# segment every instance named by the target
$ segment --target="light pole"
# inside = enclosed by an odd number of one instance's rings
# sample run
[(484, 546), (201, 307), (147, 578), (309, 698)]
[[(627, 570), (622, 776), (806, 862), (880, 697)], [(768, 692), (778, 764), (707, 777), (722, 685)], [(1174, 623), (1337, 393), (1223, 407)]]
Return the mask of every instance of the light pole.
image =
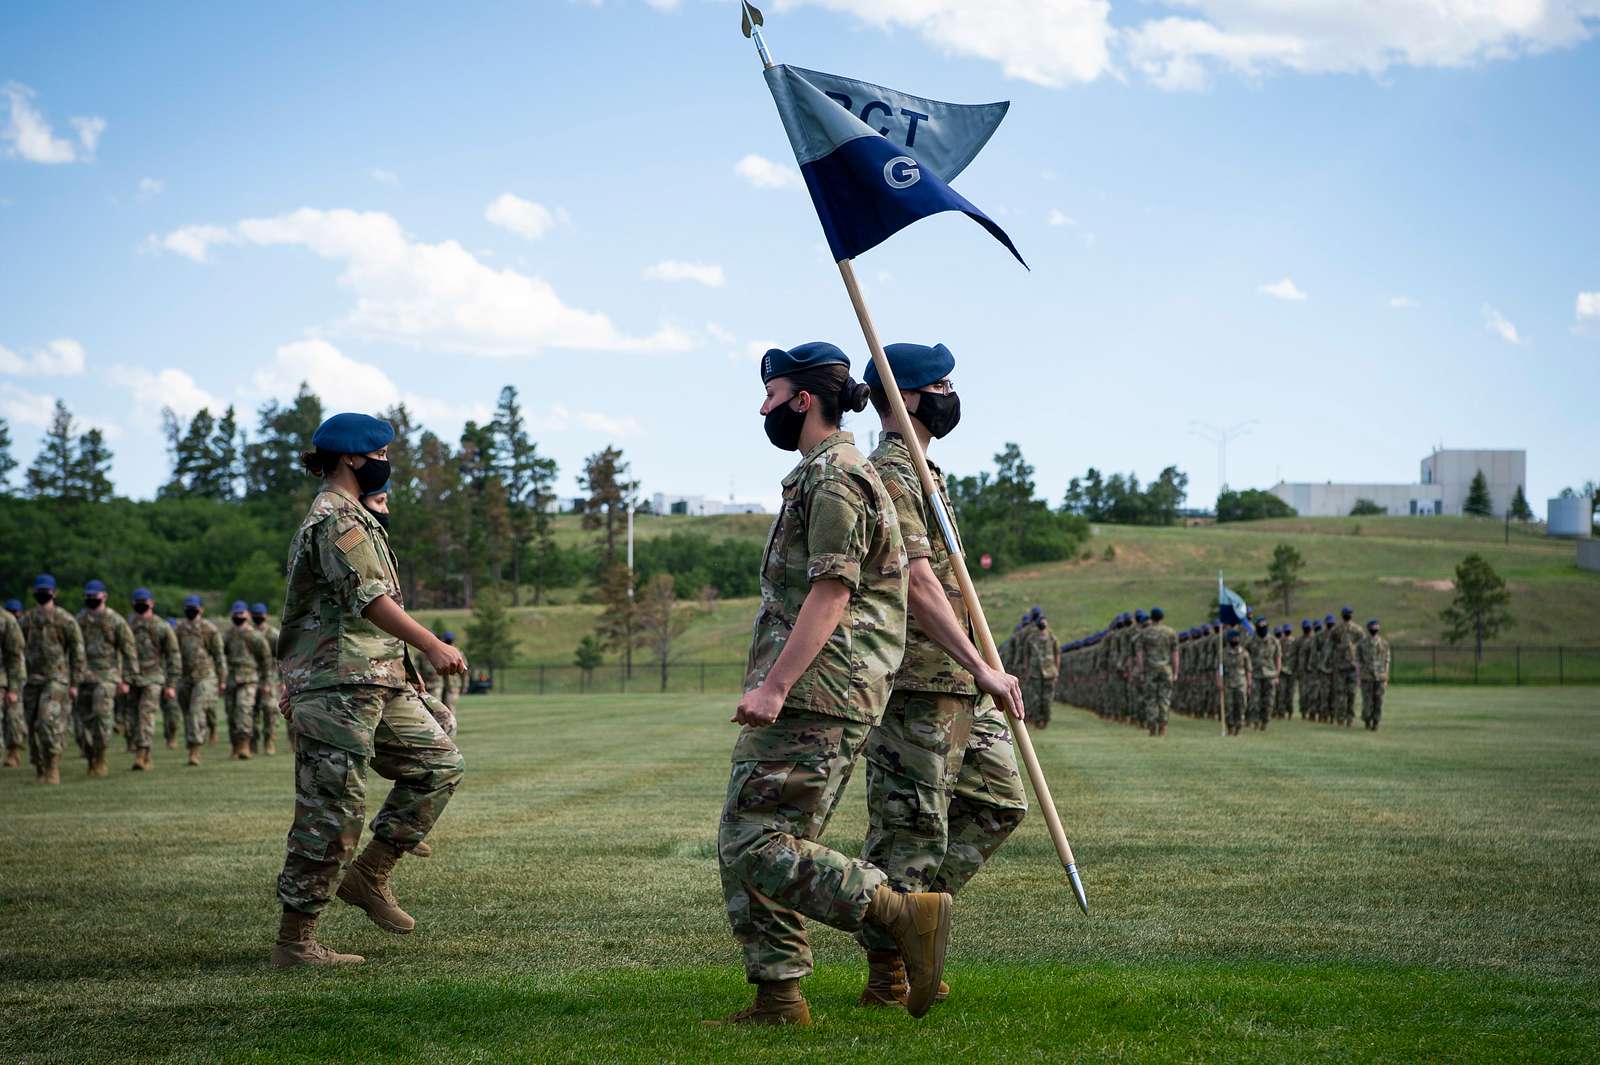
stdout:
[(1228, 443), (1246, 434), (1253, 425), (1259, 424), (1259, 419), (1250, 419), (1228, 428), (1224, 428), (1194, 420), (1190, 422), (1189, 432), (1215, 444), (1218, 449), (1218, 497), (1227, 488), (1226, 468), (1226, 456)]

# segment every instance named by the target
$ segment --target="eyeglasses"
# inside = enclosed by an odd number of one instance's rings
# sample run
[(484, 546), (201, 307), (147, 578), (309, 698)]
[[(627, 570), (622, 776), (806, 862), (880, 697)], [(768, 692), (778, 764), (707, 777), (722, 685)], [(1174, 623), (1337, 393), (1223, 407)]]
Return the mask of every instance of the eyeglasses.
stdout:
[(952, 379), (947, 378), (919, 389), (921, 391), (945, 395), (949, 395), (955, 393), (955, 386)]

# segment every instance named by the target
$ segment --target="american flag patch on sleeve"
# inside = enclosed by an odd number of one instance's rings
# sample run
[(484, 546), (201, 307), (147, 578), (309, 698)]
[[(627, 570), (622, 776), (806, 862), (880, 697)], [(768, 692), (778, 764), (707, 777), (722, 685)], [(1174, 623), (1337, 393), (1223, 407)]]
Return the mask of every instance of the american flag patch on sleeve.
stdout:
[(347, 553), (367, 540), (367, 535), (365, 529), (358, 525), (349, 529), (335, 540), (335, 546), (342, 552)]

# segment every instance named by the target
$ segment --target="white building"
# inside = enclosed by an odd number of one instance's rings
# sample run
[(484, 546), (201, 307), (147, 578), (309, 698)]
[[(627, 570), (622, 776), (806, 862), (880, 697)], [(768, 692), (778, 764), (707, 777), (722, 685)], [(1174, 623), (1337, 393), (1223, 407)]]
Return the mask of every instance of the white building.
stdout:
[(1369, 499), (1391, 515), (1462, 515), (1472, 480), (1480, 470), (1485, 475), (1495, 515), (1504, 516), (1519, 488), (1526, 489), (1526, 453), (1522, 450), (1440, 450), (1421, 460), (1419, 483), (1407, 484), (1279, 483), (1269, 490), (1304, 516), (1347, 516), (1358, 500)]
[(757, 514), (766, 513), (766, 509), (761, 503), (716, 500), (700, 495), (675, 495), (657, 492), (652, 498), (652, 511), (657, 515), (687, 515), (700, 516), (730, 514)]

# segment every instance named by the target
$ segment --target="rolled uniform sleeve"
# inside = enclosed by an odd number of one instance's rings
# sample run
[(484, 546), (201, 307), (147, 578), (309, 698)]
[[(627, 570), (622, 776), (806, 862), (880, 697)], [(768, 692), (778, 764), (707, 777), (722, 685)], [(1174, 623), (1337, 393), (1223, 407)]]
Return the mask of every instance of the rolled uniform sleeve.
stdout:
[(387, 575), (376, 546), (369, 532), (358, 521), (346, 519), (327, 522), (317, 530), (317, 544), (321, 570), (332, 586), (334, 596), (349, 615), (360, 617), (371, 603), (388, 592)]
[(867, 546), (866, 508), (861, 498), (846, 482), (819, 485), (812, 496), (807, 517), (807, 580), (812, 583), (827, 579), (840, 580), (853, 592), (860, 589), (862, 560)]

